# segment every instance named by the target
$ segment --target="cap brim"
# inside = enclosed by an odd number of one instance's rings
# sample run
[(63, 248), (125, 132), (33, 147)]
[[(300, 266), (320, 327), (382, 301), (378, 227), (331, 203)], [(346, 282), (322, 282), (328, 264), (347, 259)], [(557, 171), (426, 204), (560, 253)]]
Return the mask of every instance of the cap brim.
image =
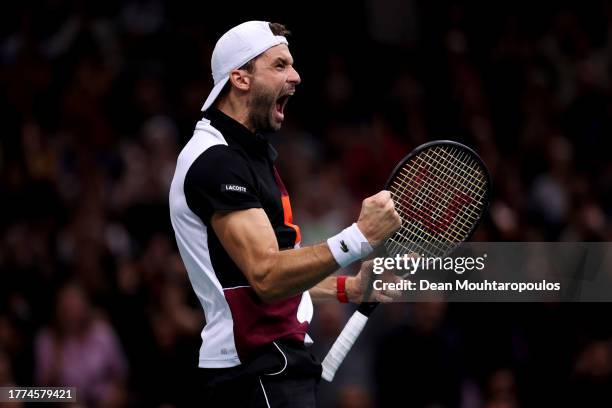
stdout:
[(215, 101), (221, 92), (227, 82), (229, 78), (229, 76), (227, 76), (224, 78), (215, 85), (209, 94), (201, 110), (204, 111), (208, 109)]

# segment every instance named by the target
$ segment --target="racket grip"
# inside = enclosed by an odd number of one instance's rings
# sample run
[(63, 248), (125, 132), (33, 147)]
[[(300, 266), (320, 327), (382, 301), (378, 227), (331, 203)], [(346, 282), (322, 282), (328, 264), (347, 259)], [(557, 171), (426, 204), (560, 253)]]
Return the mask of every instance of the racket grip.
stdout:
[(336, 372), (362, 331), (369, 318), (358, 311), (356, 311), (351, 317), (334, 343), (325, 358), (322, 364), (322, 378), (329, 382), (333, 380)]

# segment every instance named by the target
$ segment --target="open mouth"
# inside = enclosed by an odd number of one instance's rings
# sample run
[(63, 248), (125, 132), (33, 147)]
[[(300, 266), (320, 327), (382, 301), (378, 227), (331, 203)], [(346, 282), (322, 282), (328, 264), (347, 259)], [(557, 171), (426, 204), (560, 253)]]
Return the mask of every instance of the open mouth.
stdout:
[(276, 111), (282, 116), (284, 116), (284, 110), (288, 100), (291, 95), (289, 94), (285, 94), (277, 99), (276, 104)]

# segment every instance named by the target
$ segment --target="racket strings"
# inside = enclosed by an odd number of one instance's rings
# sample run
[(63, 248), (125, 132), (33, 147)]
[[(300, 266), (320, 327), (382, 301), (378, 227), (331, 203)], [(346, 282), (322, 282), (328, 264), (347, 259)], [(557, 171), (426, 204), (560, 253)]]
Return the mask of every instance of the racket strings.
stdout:
[[(437, 215), (439, 216), (443, 208), (447, 208), (452, 197), (447, 193), (453, 189), (441, 190), (442, 187), (438, 186), (438, 188), (423, 190), (424, 194), (413, 197), (413, 202), (417, 207), (419, 206), (428, 211), (431, 218), (435, 220)], [(448, 241), (454, 242), (463, 239), (454, 229), (446, 229), (446, 234), (442, 234), (442, 238)], [(420, 238), (433, 238), (432, 234), (427, 234), (424, 237), (422, 233), (428, 230), (421, 228), (416, 231), (412, 227), (412, 232), (421, 232)], [(468, 233), (470, 228), (468, 226), (465, 222), (461, 222), (461, 218), (454, 220), (460, 225), (466, 227)], [(414, 211), (411, 211), (402, 205), (404, 213), (405, 211), (414, 218)], [(410, 187), (402, 184), (401, 192), (405, 194)], [(446, 218), (457, 218), (452, 212), (446, 214)], [(438, 206), (434, 207), (432, 196), (434, 197)], [(473, 219), (468, 221), (472, 222), (476, 220), (476, 216)], [(438, 243), (443, 240), (435, 239)], [(446, 222), (453, 221), (448, 219), (447, 219)], [(402, 203), (399, 199), (398, 202)]]
[[(414, 224), (408, 224), (400, 229), (395, 233), (404, 239), (404, 241), (408, 241), (416, 235), (420, 234), (420, 240), (425, 244), (429, 246), (434, 244), (439, 244), (443, 246), (448, 246), (452, 247), (453, 242), (449, 241), (445, 242), (445, 241), (438, 238), (434, 235), (430, 233), (425, 229), (421, 228)], [(397, 211), (402, 215), (407, 213), (410, 214), (410, 211), (406, 209), (403, 205), (400, 205), (400, 211)], [(402, 231), (407, 230), (409, 231)]]
[[(442, 151), (445, 155), (440, 154), (440, 152), (432, 151), (432, 154), (437, 156), (440, 160), (442, 165), (446, 171), (443, 176), (449, 184), (453, 184), (456, 188), (462, 187), (466, 187), (470, 193), (474, 193), (474, 197), (478, 197), (477, 203), (481, 205), (485, 190), (483, 186), (486, 181), (478, 163), (473, 160), (466, 152), (462, 151), (457, 157), (458, 161), (452, 161), (453, 157), (450, 155), (457, 154), (456, 151), (447, 152)], [(462, 163), (465, 159), (470, 161), (461, 166), (457, 163)], [(453, 177), (458, 173), (463, 174), (459, 177)], [(466, 172), (469, 170), (473, 171), (470, 173)], [(418, 158), (422, 161), (424, 159)], [(471, 204), (475, 207), (477, 205)]]
[[(478, 183), (473, 180), (481, 174), (479, 165), (464, 151), (460, 152), (459, 156), (456, 156), (457, 152), (455, 148), (449, 152), (443, 150), (437, 151), (432, 149), (429, 153), (436, 156), (436, 158), (440, 160), (440, 165), (448, 171), (448, 175), (453, 172), (454, 179), (458, 182), (463, 182), (465, 186), (477, 189), (480, 187)], [(474, 170), (474, 172), (470, 174), (466, 170)], [(451, 161), (454, 155), (458, 160)]]
[[(479, 189), (479, 186), (469, 180), (465, 180), (464, 177), (456, 177), (457, 169), (465, 173), (465, 169), (459, 167), (454, 163), (450, 161), (448, 157), (437, 155), (440, 160), (439, 163), (443, 168), (443, 172), (437, 175), (437, 181), (435, 176), (431, 178), (432, 183), (431, 187), (438, 190), (437, 192), (442, 194), (447, 195), (452, 193), (452, 189), (446, 189), (446, 193), (441, 193), (440, 188), (441, 184), (438, 180), (446, 180), (447, 186), (453, 187), (458, 191), (471, 193), (471, 197), (477, 197), (476, 204), (471, 202), (467, 205), (478, 211), (482, 205), (482, 200), (485, 190), (481, 188), (479, 192), (473, 189), (475, 188)], [(426, 160), (428, 158), (417, 157), (416, 160), (419, 168), (427, 168), (429, 166)], [(468, 176), (472, 178), (478, 177), (481, 173), (477, 166), (474, 173)], [(467, 153), (461, 152), (457, 159), (462, 160)], [(444, 164), (445, 162), (454, 167), (452, 168)], [(480, 179), (480, 183), (484, 183), (484, 179)], [(465, 184), (461, 184), (464, 179), (467, 183)], [(476, 163), (472, 163), (472, 165), (477, 165)]]
[[(442, 204), (436, 208), (432, 208), (432, 218), (436, 219), (436, 215), (439, 215), (441, 209), (448, 205), (450, 198), (451, 198), (448, 193), (443, 193), (438, 189), (436, 189), (436, 192), (445, 196), (445, 200), (441, 201)], [(442, 243), (442, 240), (438, 239), (434, 235), (427, 233), (426, 229), (421, 229), (421, 231), (417, 231), (425, 234), (422, 238), (432, 239), (438, 243)], [(404, 213), (408, 213), (410, 215), (414, 215), (412, 211), (405, 207), (402, 200), (396, 200), (400, 208)], [(424, 202), (424, 197), (418, 197), (418, 195), (414, 201), (419, 205), (424, 206), (430, 203)], [(412, 188), (403, 184), (402, 183), (402, 187), (401, 193), (414, 192), (414, 189), (410, 189)], [(454, 242), (455, 238), (461, 240), (461, 237), (456, 234), (452, 234), (451, 236), (444, 237), (448, 240)], [(461, 222), (458, 223), (465, 225), (469, 232), (470, 227)], [(446, 246), (452, 246), (452, 243), (450, 243)], [(472, 221), (472, 222), (476, 220), (475, 217)], [(412, 232), (415, 232), (413, 228)], [(431, 208), (431, 205), (428, 206)]]
[[(448, 187), (437, 181), (435, 177), (431, 177), (428, 181), (430, 182), (430, 186), (433, 186), (433, 195), (431, 190), (424, 189), (424, 195), (416, 197), (415, 201), (416, 205), (425, 206), (425, 208), (431, 209), (433, 205), (432, 200), (426, 201), (428, 197), (434, 196), (442, 204), (438, 206), (437, 211), (433, 211), (433, 218), (435, 219), (436, 215), (439, 215), (443, 208), (447, 207), (452, 195), (448, 194), (454, 189)], [(447, 235), (446, 237), (450, 242), (451, 240), (447, 238), (457, 238), (461, 241), (462, 237), (457, 234), (452, 235)], [(446, 177), (438, 177), (442, 181), (448, 180), (448, 174), (446, 174)], [(419, 164), (423, 160), (421, 159), (417, 161), (418, 167), (422, 168), (423, 166)], [(404, 185), (401, 191), (405, 194), (407, 186)], [(448, 162), (448, 158), (442, 157), (444, 162)], [(449, 168), (450, 167), (442, 165), (448, 172)], [(454, 186), (451, 182), (451, 187), (457, 188), (456, 182)], [(451, 178), (451, 180), (457, 180), (457, 178)], [(409, 173), (414, 174), (414, 170)], [(475, 186), (473, 182), (471, 186)], [(473, 218), (472, 222), (477, 218)], [(445, 183), (449, 185), (448, 181)], [(459, 224), (463, 224), (460, 221)], [(447, 231), (453, 231), (452, 229)], [(466, 173), (465, 170), (462, 172)]]
[[(453, 170), (457, 169), (467, 174), (464, 168), (460, 168), (448, 158), (448, 154), (444, 157), (437, 155), (442, 161), (445, 172), (440, 178), (449, 188), (446, 189), (444, 196), (452, 200), (453, 196), (453, 190), (470, 198), (469, 203), (463, 203), (469, 213), (465, 215), (473, 216), (473, 220), (468, 220), (472, 223), (479, 218), (485, 190), (476, 191), (473, 189), (479, 187), (469, 180), (462, 184), (464, 177), (460, 178), (454, 177)], [(460, 152), (458, 158), (457, 163), (461, 163), (461, 160), (465, 160), (469, 158), (468, 153), (464, 152)], [(469, 175), (472, 179), (477, 178), (480, 174), (479, 167), (473, 168), (474, 173)], [(478, 166), (476, 162), (471, 162), (472, 166)], [(423, 159), (419, 158), (420, 161), (424, 163)], [(432, 154), (438, 154), (434, 150)], [(434, 187), (440, 183), (434, 183)], [(449, 166), (443, 164), (448, 162)], [(453, 150), (452, 154), (457, 154)], [(453, 168), (448, 167), (453, 165)], [(473, 201), (477, 202), (474, 205)], [(443, 205), (438, 208), (443, 208)]]
[[(447, 163), (446, 169), (451, 173), (454, 169), (466, 175), (460, 179), (451, 177), (450, 173), (447, 173), (447, 177), (449, 177), (453, 185), (458, 188), (463, 187), (467, 187), (467, 192), (476, 202), (476, 204), (468, 204), (478, 211), (482, 209), (484, 197), (486, 190), (484, 187), (486, 184), (486, 180), (478, 164), (465, 152), (461, 152), (460, 160), (464, 159), (463, 155), (470, 159), (470, 169), (473, 170), (472, 174), (467, 173), (466, 166), (459, 167), (458, 162), (460, 161), (454, 162), (448, 156), (442, 157), (440, 155), (443, 165)], [(460, 186), (461, 181), (465, 181), (467, 183)], [(480, 214), (476, 214), (477, 218)], [(435, 154), (438, 152), (432, 152)]]
[(396, 204), (396, 208), (402, 217), (403, 225), (387, 242), (386, 248), (392, 255), (401, 251), (418, 253), (429, 256), (439, 256), (446, 253), (460, 242), (466, 239), (483, 211), (487, 185), (487, 178), (479, 163), (465, 150), (447, 146), (437, 146), (424, 151), (405, 164), (389, 188)]
[[(417, 248), (422, 249), (422, 252), (417, 253), (424, 253), (432, 256), (439, 252), (444, 251), (444, 248), (453, 247), (453, 242), (444, 242), (430, 233), (425, 229), (416, 223), (412, 222), (407, 224), (404, 220), (403, 225), (395, 234), (395, 236), (402, 241), (392, 240), (396, 242), (396, 244), (390, 252), (396, 253), (398, 244), (402, 242), (404, 247), (406, 243), (411, 243)], [(397, 212), (399, 212), (403, 220), (407, 219), (406, 213), (408, 213), (411, 218), (412, 216), (409, 211), (403, 209)], [(417, 240), (423, 244), (421, 245), (416, 244)]]
[[(408, 179), (414, 180), (415, 172), (413, 171), (408, 171), (404, 168), (400, 178), (398, 178), (399, 182), (396, 183), (396, 188), (398, 184), (402, 188), (395, 191), (400, 195), (406, 194), (410, 190), (414, 193), (414, 188), (411, 189), (411, 184), (404, 181)], [(448, 202), (452, 197), (452, 189), (445, 188), (448, 186), (442, 185), (433, 178), (431, 179), (435, 182), (430, 185), (430, 188), (442, 198), (446, 199), (444, 204), (448, 204)], [(424, 190), (423, 196), (418, 196), (412, 198), (417, 204), (421, 206), (429, 204), (426, 200), (431, 195), (431, 191)], [(441, 205), (433, 209), (433, 219), (447, 206)], [(425, 168), (417, 161), (416, 168), (421, 169)], [(444, 176), (439, 178), (444, 181)], [(450, 184), (447, 180), (445, 184)], [(403, 210), (406, 210), (405, 205)], [(411, 167), (413, 170), (415, 167)], [(477, 216), (474, 217), (476, 220)], [(474, 205), (470, 203), (469, 205)]]
[[(448, 193), (444, 193), (439, 190), (434, 189), (438, 194), (443, 195), (446, 200), (432, 210), (437, 212), (437, 214), (432, 214), (434, 219), (440, 213), (445, 206), (449, 203), (452, 198)], [(407, 184), (407, 186), (398, 183), (399, 186), (402, 187), (402, 191), (395, 191), (397, 195), (405, 194), (407, 192), (417, 192)], [(430, 206), (431, 207), (430, 203), (423, 201), (427, 199), (421, 196), (417, 196), (412, 200), (420, 205)], [(473, 222), (478, 219), (478, 215), (472, 210), (477, 210), (477, 208), (473, 208), (466, 216), (469, 221)], [(397, 204), (406, 212), (410, 212), (411, 210), (407, 208), (403, 201), (404, 200), (397, 200)], [(470, 206), (473, 204), (465, 204)]]

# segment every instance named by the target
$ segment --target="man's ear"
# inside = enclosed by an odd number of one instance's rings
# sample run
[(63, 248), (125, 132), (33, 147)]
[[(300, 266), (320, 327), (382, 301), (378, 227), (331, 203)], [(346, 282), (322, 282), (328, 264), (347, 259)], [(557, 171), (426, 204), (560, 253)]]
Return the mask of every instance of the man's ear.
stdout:
[(236, 69), (231, 72), (229, 76), (229, 80), (230, 80), (233, 86), (242, 91), (249, 91), (251, 84), (251, 77), (248, 71), (244, 70)]

